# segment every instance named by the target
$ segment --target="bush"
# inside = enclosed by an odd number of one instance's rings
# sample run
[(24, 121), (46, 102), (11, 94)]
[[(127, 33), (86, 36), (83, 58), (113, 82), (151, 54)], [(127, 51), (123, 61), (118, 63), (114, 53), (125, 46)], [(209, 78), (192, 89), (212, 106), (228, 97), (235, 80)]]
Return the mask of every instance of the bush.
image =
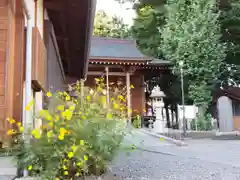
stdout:
[[(85, 89), (84, 95), (80, 94), (81, 90), (80, 83), (78, 83), (72, 88), (77, 96), (73, 98), (66, 92), (60, 92), (56, 95), (52, 95), (49, 91), (46, 95), (49, 97), (49, 103), (48, 110), (42, 110), (36, 118), (42, 119), (42, 126), (29, 131), (30, 143), (21, 144), (21, 149), (17, 157), (19, 166), (28, 169), (31, 175), (38, 176), (44, 180), (65, 180), (88, 174), (100, 175), (105, 172), (106, 166), (115, 156), (119, 148), (124, 136), (124, 132), (127, 109), (125, 105), (125, 98), (120, 94), (114, 92), (109, 103), (104, 92), (105, 86), (102, 79), (96, 79), (97, 85), (95, 90)], [(7, 131), (10, 136), (23, 131), (23, 128), (19, 122), (17, 128)], [(29, 110), (33, 103), (26, 107)], [(16, 122), (10, 120), (10, 124), (14, 124)]]
[[(207, 131), (212, 130), (212, 126), (211, 119), (212, 118), (210, 114), (205, 114), (207, 115), (198, 116), (196, 120), (194, 118), (194, 121), (192, 121), (191, 125), (193, 129), (194, 130), (203, 131)], [(196, 126), (197, 124), (197, 128)]]
[(133, 117), (132, 123), (133, 125), (133, 127), (137, 128), (141, 128), (141, 117), (139, 115), (135, 115), (137, 116)]

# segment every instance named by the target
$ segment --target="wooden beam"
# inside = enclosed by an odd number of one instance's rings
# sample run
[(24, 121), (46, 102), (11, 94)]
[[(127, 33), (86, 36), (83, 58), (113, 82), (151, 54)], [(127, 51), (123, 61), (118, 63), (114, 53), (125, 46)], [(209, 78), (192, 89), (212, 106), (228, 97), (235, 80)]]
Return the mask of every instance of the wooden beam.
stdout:
[[(95, 76), (106, 75), (106, 72), (96, 71), (89, 71), (88, 70), (87, 75), (91, 76)], [(108, 72), (108, 75), (111, 76), (126, 76), (126, 73), (122, 72)], [(129, 74), (131, 74), (130, 72)]]

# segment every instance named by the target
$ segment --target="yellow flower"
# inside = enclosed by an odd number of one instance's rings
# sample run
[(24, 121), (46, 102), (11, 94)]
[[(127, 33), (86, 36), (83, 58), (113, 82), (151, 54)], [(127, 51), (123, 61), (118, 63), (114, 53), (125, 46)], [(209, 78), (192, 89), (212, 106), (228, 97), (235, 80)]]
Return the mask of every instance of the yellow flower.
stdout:
[(31, 106), (33, 106), (34, 102), (34, 100), (33, 100), (31, 101), (30, 101), (28, 105)]
[(121, 100), (123, 100), (125, 98), (121, 95), (120, 95), (117, 97)]
[(70, 100), (70, 96), (68, 94), (65, 98), (66, 101), (69, 101)]
[(133, 89), (135, 87), (132, 85), (130, 85), (130, 88)]
[(71, 158), (72, 158), (74, 154), (72, 153), (74, 152), (68, 152), (68, 157)]
[(29, 106), (30, 105), (26, 106), (26, 110), (28, 111), (32, 108)]
[(112, 119), (113, 117), (114, 116), (110, 113), (108, 113), (107, 116), (108, 119)]
[(41, 116), (45, 116), (47, 113), (47, 111), (45, 110), (40, 110), (39, 115)]
[(24, 132), (24, 127), (20, 126), (22, 127), (19, 127), (19, 132), (22, 133)]
[(67, 132), (67, 130), (66, 129), (61, 127), (60, 130), (60, 134), (66, 134)]
[(10, 124), (14, 124), (16, 121), (15, 120), (11, 118), (7, 118), (7, 120)]
[(7, 131), (7, 135), (9, 135), (10, 136), (15, 134), (16, 132), (12, 129), (11, 129)]
[(51, 123), (48, 123), (49, 127), (53, 127), (53, 122), (49, 122)]
[(47, 137), (49, 138), (53, 137), (53, 133), (54, 132), (50, 131), (48, 132), (47, 133)]
[(73, 151), (74, 153), (77, 149), (77, 147), (78, 146), (74, 145), (71, 147)]
[(69, 108), (70, 111), (73, 111), (75, 108), (75, 106), (71, 105)]
[(82, 119), (86, 119), (86, 116), (84, 115), (82, 115)]
[(91, 100), (91, 96), (89, 95), (85, 98), (89, 101)]
[(132, 109), (128, 109), (128, 112), (131, 113), (132, 113)]
[(52, 121), (52, 116), (48, 114), (46, 117), (46, 119), (50, 121), (51, 119)]
[(68, 171), (64, 171), (64, 175), (68, 175)]
[(78, 105), (78, 101), (76, 100), (74, 100), (74, 102), (77, 106)]
[(116, 103), (113, 104), (115, 109), (118, 109), (119, 107), (120, 106)]
[(59, 135), (58, 138), (60, 140), (64, 140), (64, 135)]
[(22, 123), (20, 122), (18, 122), (17, 125), (19, 127), (21, 127)]
[(65, 112), (65, 116), (67, 120), (71, 120), (72, 116), (72, 112), (70, 110), (66, 110)]
[(47, 92), (46, 95), (48, 97), (52, 97), (52, 93), (51, 92)]
[(77, 166), (81, 166), (82, 164), (82, 162), (77, 162), (76, 164)]
[(33, 167), (31, 166), (33, 165), (29, 165), (27, 169), (30, 171), (31, 171)]
[(40, 139), (41, 137), (40, 133), (38, 129), (34, 129), (32, 132), (32, 134), (36, 139)]
[(84, 155), (84, 160), (87, 161), (88, 160), (88, 156)]
[(55, 180), (60, 180), (57, 176)]
[(55, 119), (56, 122), (58, 122), (60, 118), (58, 117), (60, 116), (56, 116)]
[(80, 140), (80, 144), (82, 147), (85, 143), (84, 140)]
[(80, 176), (80, 173), (78, 172), (74, 175), (78, 177)]
[(64, 110), (61, 114), (64, 119), (66, 115), (66, 112)]
[(64, 106), (63, 105), (59, 105), (58, 107), (57, 105), (57, 110), (62, 111), (64, 111)]
[(164, 138), (160, 138), (160, 141), (164, 141)]
[(63, 169), (66, 170), (67, 170), (67, 168), (64, 164), (63, 166)]
[(64, 94), (62, 92), (58, 92), (59, 97), (60, 96)]
[(99, 78), (95, 78), (96, 83), (97, 82), (100, 82), (100, 79)]

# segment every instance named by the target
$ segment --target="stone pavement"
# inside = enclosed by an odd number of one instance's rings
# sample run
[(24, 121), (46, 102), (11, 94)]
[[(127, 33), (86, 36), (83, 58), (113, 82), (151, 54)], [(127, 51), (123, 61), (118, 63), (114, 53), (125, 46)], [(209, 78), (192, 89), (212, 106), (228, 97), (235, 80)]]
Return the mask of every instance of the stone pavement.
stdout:
[(17, 170), (17, 169), (14, 165), (13, 158), (11, 157), (0, 157), (0, 180), (10, 180), (14, 177), (15, 177)]
[(128, 155), (122, 152), (119, 155), (111, 165), (111, 170), (124, 180), (130, 179), (135, 180), (147, 179), (148, 180), (239, 180), (240, 178), (239, 154), (238, 150), (240, 146), (239, 142), (235, 141), (223, 141), (201, 140), (196, 141), (190, 140), (187, 142), (189, 146), (178, 146), (160, 140), (151, 136), (137, 132), (135, 132), (133, 137), (127, 137), (125, 140), (125, 144), (135, 144), (138, 148), (135, 150), (130, 151)]

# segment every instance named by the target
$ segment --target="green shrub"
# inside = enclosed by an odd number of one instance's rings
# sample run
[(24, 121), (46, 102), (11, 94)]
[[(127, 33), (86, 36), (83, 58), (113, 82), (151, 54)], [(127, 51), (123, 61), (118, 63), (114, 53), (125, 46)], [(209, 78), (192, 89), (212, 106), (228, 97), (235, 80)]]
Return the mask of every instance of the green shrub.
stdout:
[(199, 131), (207, 131), (212, 130), (211, 117), (211, 115), (210, 114), (206, 114), (206, 115), (199, 116), (196, 121), (197, 121), (197, 128), (195, 128)]
[[(56, 95), (52, 95), (49, 91), (46, 95), (49, 97), (49, 103), (48, 110), (42, 110), (37, 117), (42, 119), (42, 126), (34, 129), (30, 130), (31, 134), (30, 142), (22, 145), (17, 157), (19, 167), (28, 169), (31, 175), (38, 176), (44, 180), (69, 180), (78, 176), (83, 176), (87, 174), (91, 174), (100, 175), (105, 172), (106, 166), (115, 156), (119, 149), (125, 133), (125, 127), (126, 113), (127, 109), (124, 97), (118, 92), (113, 94), (109, 103), (104, 92), (105, 86), (102, 79), (96, 79), (97, 85), (94, 91), (85, 88), (83, 96), (79, 82), (73, 88), (78, 97), (72, 98), (65, 92), (60, 92)], [(10, 129), (8, 132), (9, 135), (13, 135), (23, 130), (23, 126), (19, 125), (17, 129)], [(26, 107), (28, 111), (32, 105), (31, 104)], [(9, 123), (15, 124), (14, 120)]]
[(137, 116), (133, 117), (132, 124), (133, 122), (133, 127), (137, 128), (141, 128), (141, 117), (139, 115), (135, 115)]

